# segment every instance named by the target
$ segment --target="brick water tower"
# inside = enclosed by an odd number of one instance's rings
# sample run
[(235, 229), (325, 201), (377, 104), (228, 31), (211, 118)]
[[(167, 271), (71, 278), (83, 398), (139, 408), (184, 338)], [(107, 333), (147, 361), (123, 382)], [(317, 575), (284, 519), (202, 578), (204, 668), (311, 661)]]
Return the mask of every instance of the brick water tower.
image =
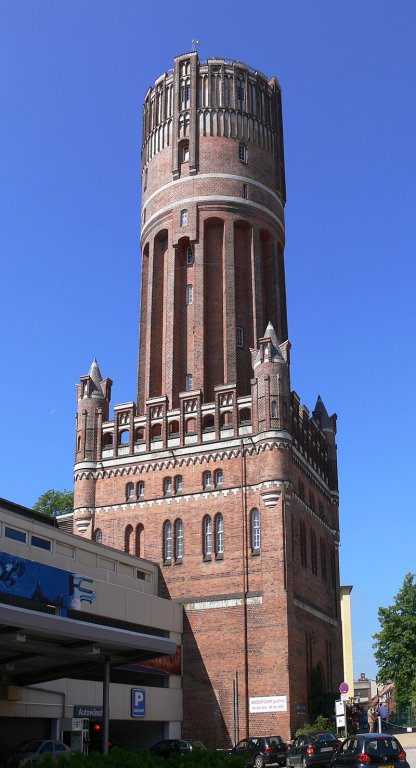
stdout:
[(284, 215), (285, 193), (281, 95), (278, 82), (238, 61), (213, 58), (203, 63), (193, 51), (175, 58), (173, 69), (161, 75), (146, 93), (143, 111), (142, 154), (141, 287), (138, 383), (136, 400), (115, 405), (112, 419), (109, 413), (111, 381), (102, 377), (96, 360), (77, 388), (74, 532), (160, 563), (164, 594), (182, 603), (186, 614), (183, 653), (183, 735), (202, 739), (208, 746), (224, 747), (245, 736), (278, 733), (288, 738), (298, 726), (321, 712), (331, 712), (338, 684), (343, 679), (338, 560), (339, 530), (335, 416), (329, 416), (320, 396), (311, 414), (290, 386), (284, 263)]

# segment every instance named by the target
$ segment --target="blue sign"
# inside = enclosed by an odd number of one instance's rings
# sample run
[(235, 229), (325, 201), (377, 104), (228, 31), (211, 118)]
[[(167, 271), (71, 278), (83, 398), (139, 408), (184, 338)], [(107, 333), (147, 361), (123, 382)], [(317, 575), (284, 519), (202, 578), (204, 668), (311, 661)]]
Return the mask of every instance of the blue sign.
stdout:
[(145, 689), (132, 688), (131, 691), (131, 717), (144, 717), (146, 713), (145, 712)]
[(8, 595), (28, 598), (33, 601), (53, 605), (61, 609), (61, 615), (66, 615), (66, 608), (80, 609), (82, 602), (93, 603), (96, 598), (96, 593), (85, 585), (93, 584), (93, 580), (80, 574), (68, 572), (48, 565), (16, 556), (0, 551), (0, 592)]

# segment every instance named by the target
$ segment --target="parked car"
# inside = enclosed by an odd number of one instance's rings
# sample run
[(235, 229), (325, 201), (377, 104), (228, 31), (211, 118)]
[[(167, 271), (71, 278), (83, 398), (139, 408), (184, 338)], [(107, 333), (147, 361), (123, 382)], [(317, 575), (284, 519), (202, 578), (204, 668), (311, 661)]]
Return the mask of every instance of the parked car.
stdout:
[(274, 736), (256, 736), (241, 740), (236, 745), (230, 752), (230, 754), (245, 757), (247, 768), (262, 768), (266, 765), (277, 764), (281, 766), (286, 765), (286, 751), (287, 747), (281, 736), (278, 735)]
[(339, 748), (339, 741), (333, 733), (326, 731), (315, 731), (313, 732), (299, 734), (288, 749), (287, 754), (287, 764), (288, 768), (296, 768), (300, 766), (303, 768), (307, 768), (312, 765), (329, 765), (334, 752)]
[(21, 768), (29, 763), (34, 763), (42, 759), (45, 755), (49, 755), (52, 759), (56, 759), (61, 755), (68, 755), (72, 750), (62, 742), (57, 740), (47, 740), (39, 739), (37, 740), (30, 740), (22, 742), (14, 748), (7, 758), (6, 764), (7, 768)]
[(156, 743), (156, 744), (151, 747), (151, 752), (162, 757), (169, 757), (172, 753), (185, 754), (197, 750), (205, 750), (206, 748), (203, 743), (197, 740), (173, 739), (166, 739)]
[(345, 739), (331, 759), (330, 768), (361, 768), (375, 766), (378, 768), (409, 768), (409, 764), (406, 759), (406, 754), (397, 738), (393, 736), (381, 733), (366, 733), (364, 734), (356, 734)]

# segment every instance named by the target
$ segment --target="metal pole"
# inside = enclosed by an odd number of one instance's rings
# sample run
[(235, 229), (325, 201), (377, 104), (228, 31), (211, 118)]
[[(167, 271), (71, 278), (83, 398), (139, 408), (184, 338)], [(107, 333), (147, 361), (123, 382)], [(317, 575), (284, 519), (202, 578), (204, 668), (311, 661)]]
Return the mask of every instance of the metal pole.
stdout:
[(102, 753), (107, 756), (108, 753), (109, 731), (109, 695), (110, 673), (110, 663), (107, 658), (104, 663), (103, 693), (103, 718), (102, 741)]
[(239, 740), (239, 699), (238, 678), (238, 673), (236, 670), (235, 676), (235, 680), (236, 700), (236, 744)]

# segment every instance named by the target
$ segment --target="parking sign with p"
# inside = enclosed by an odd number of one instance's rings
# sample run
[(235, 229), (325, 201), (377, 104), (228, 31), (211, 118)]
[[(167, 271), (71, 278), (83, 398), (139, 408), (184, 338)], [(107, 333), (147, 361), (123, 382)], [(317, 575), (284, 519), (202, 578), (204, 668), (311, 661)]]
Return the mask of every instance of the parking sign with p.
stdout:
[(141, 689), (133, 688), (131, 691), (131, 717), (145, 717), (145, 690)]

